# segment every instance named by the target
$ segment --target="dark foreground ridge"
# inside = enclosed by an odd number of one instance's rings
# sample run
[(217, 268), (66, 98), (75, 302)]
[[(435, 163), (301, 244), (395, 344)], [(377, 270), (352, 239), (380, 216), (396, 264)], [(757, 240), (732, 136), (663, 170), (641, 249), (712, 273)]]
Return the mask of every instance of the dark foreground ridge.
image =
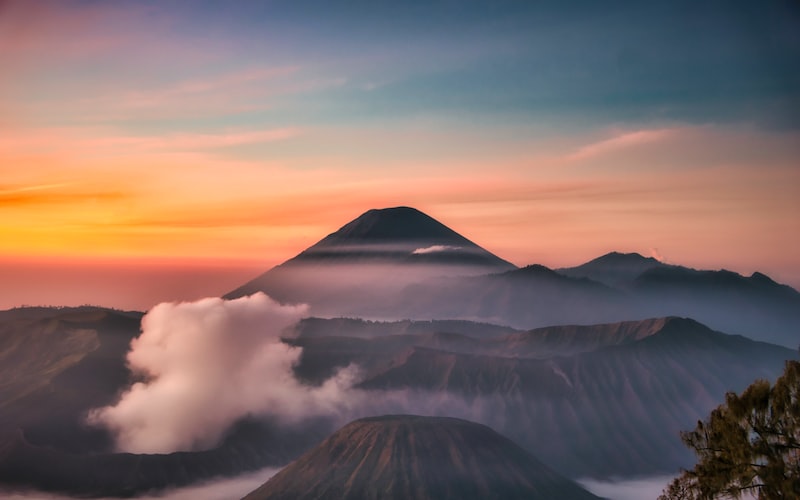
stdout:
[(391, 415), (361, 419), (350, 423), (336, 432), (319, 445), (285, 468), (266, 483), (246, 496), (245, 500), (362, 499), (444, 500), (449, 499), (594, 499), (598, 498), (550, 469), (517, 445), (488, 427), (461, 419), (404, 415)]

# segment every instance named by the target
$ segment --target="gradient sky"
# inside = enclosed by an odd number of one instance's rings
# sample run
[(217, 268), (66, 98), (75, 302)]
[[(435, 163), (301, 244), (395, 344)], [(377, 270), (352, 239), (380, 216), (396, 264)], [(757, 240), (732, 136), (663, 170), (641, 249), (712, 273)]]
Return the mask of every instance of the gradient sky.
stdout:
[(420, 209), (516, 265), (573, 266), (612, 250), (634, 251), (692, 267), (763, 273), (800, 288), (800, 5), (795, 1), (680, 1), (666, 2), (385, 0), (153, 1), (0, 0), (0, 305), (93, 303), (141, 310), (159, 301), (218, 295), (295, 254), (368, 209), (407, 205)]

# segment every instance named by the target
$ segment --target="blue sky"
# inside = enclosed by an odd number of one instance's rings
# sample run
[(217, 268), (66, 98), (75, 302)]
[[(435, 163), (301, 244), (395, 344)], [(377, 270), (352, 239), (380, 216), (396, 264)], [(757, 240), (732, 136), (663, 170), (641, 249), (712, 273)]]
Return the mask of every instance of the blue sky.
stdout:
[(800, 286), (800, 28), (800, 6), (793, 1), (607, 2), (502, 1), (165, 1), (161, 2), (8, 0), (0, 3), (0, 222), (0, 259), (7, 267), (24, 258), (55, 263), (71, 259), (189, 261), (268, 267), (290, 257), (369, 208), (414, 205), (515, 264), (574, 265), (610, 250), (662, 253), (671, 261), (692, 266), (763, 272)]

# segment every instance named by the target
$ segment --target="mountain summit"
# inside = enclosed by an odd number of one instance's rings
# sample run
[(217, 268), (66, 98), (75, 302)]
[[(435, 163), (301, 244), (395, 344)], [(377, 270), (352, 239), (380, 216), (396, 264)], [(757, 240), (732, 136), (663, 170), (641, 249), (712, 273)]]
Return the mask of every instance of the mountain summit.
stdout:
[(637, 253), (629, 253), (611, 252), (590, 261), (577, 267), (556, 269), (557, 272), (566, 276), (578, 278), (587, 278), (604, 284), (608, 286), (625, 288), (642, 273), (651, 269), (667, 267), (672, 267), (652, 257), (645, 257)]
[(611, 323), (650, 317), (678, 316), (693, 318), (715, 329), (796, 348), (800, 313), (800, 292), (756, 272), (749, 278), (727, 270), (704, 271), (666, 263), (635, 253), (611, 252), (579, 266), (553, 270), (536, 264), (520, 269), (488, 251), (420, 211), (406, 206), (368, 211), (289, 260), (227, 294), (224, 298), (235, 298), (261, 291), (282, 303), (302, 303), (310, 305), (310, 314), (319, 317), (356, 317), (369, 320), (434, 319), (456, 319), (494, 323), (524, 329), (563, 324)]
[(488, 272), (514, 269), (513, 265), (489, 252), (421, 211), (408, 207), (369, 210), (301, 253), (289, 262), (324, 263), (332, 260), (344, 262), (382, 261), (396, 263), (436, 263), (452, 265), (458, 264), (483, 267), (482, 272)]
[(371, 209), (333, 233), (329, 235), (312, 248), (359, 242), (398, 242), (419, 240), (436, 241), (442, 244), (473, 245), (470, 241), (431, 217), (416, 209), (409, 207), (395, 207), (383, 209)]
[(408, 207), (369, 210), (299, 254), (226, 295), (225, 298), (234, 298), (262, 291), (282, 302), (302, 302), (311, 304), (314, 314), (359, 315), (372, 316), (386, 308), (393, 302), (393, 293), (410, 284), (444, 276), (465, 276), (495, 273), (516, 269), (514, 265), (489, 252), (421, 211)]
[(565, 498), (577, 500), (598, 498), (573, 482), (557, 474), (517, 445), (486, 426), (454, 418), (393, 415), (362, 419), (348, 424), (247, 496), (245, 500), (360, 499), (446, 500), (451, 499), (548, 499)]

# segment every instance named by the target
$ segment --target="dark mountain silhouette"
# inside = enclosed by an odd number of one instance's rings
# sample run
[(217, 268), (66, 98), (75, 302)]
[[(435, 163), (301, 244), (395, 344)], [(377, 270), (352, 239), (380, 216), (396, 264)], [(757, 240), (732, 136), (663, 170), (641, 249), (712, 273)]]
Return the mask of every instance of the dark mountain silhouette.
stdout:
[(566, 276), (578, 278), (585, 278), (602, 283), (610, 287), (626, 289), (643, 272), (656, 268), (671, 267), (651, 257), (645, 257), (637, 253), (627, 253), (611, 252), (588, 262), (577, 267), (556, 269), (558, 273)]
[(789, 286), (777, 283), (767, 276), (757, 272), (748, 277), (726, 270), (697, 270), (681, 266), (664, 264), (637, 254), (610, 253), (580, 266), (557, 270), (561, 274), (600, 281), (625, 292), (627, 296), (628, 318), (647, 316), (678, 315), (688, 316), (721, 330), (796, 348), (800, 339), (800, 293)]
[(341, 336), (370, 338), (394, 335), (420, 335), (444, 332), (466, 335), (477, 338), (493, 338), (521, 332), (514, 328), (488, 323), (482, 323), (463, 320), (407, 320), (387, 322), (365, 320), (354, 318), (337, 318), (327, 319), (312, 317), (301, 320), (290, 335), (300, 337), (320, 337)]
[(523, 329), (565, 324), (594, 324), (667, 316), (690, 316), (716, 329), (796, 348), (800, 329), (800, 293), (757, 272), (749, 278), (727, 271), (702, 271), (671, 265), (634, 253), (625, 254), (613, 252), (576, 267), (556, 271), (534, 264), (520, 269), (481, 248), (421, 212), (408, 207), (379, 210), (371, 210), (293, 258), (225, 296), (230, 298), (261, 291), (282, 302), (310, 304), (313, 315), (325, 317), (354, 317), (383, 320), (431, 320), (456, 319), (493, 323)]
[(408, 286), (397, 301), (398, 316), (414, 318), (461, 318), (499, 323), (522, 329), (564, 324), (614, 322), (662, 316), (685, 316), (694, 318), (717, 329), (795, 348), (800, 340), (800, 293), (788, 286), (779, 284), (759, 272), (748, 278), (729, 271), (700, 271), (678, 266), (654, 265), (628, 282), (621, 279), (616, 289), (584, 277), (569, 277), (540, 266), (531, 266), (498, 274), (430, 280)]
[(550, 357), (569, 355), (593, 351), (609, 346), (626, 344), (640, 340), (660, 332), (669, 323), (676, 319), (672, 317), (663, 317), (644, 320), (592, 325), (565, 325), (539, 328), (525, 332), (514, 333), (492, 341), (482, 342), (482, 346), (491, 348), (485, 353), (510, 357), (545, 359)]
[(594, 499), (598, 498), (571, 481), (554, 472), (516, 444), (485, 426), (460, 419), (396, 415), (361, 419), (344, 426), (316, 447), (285, 468), (263, 485), (244, 498), (249, 500), (356, 499), (438, 500), (457, 499)]
[(329, 260), (358, 261), (373, 259), (395, 262), (441, 262), (448, 265), (461, 264), (484, 266), (490, 268), (511, 268), (516, 267), (479, 247), (474, 243), (427, 215), (415, 209), (407, 207), (370, 210), (323, 239), (294, 258), (289, 262), (324, 262)]
[(477, 321), (505, 324), (515, 328), (522, 329), (568, 323), (594, 323), (620, 320), (628, 317), (628, 304), (624, 294), (600, 283), (583, 278), (566, 277), (544, 266), (532, 265), (523, 268), (487, 275), (454, 277), (433, 279), (410, 285), (403, 290), (395, 304), (395, 309), (400, 316), (420, 319), (437, 318), (461, 318)]
[(475, 275), (514, 269), (514, 265), (494, 255), (425, 214), (413, 208), (399, 207), (370, 210), (291, 259), (227, 294), (225, 298), (233, 298), (261, 291), (282, 302), (302, 302), (311, 304), (315, 314), (336, 315), (374, 316), (388, 309), (395, 293), (407, 284), (434, 276)]
[(367, 379), (393, 365), (413, 348), (423, 347), (451, 353), (485, 355), (506, 358), (544, 359), (575, 354), (636, 341), (661, 331), (673, 318), (658, 318), (646, 320), (595, 325), (570, 325), (540, 328), (525, 332), (486, 324), (457, 321), (409, 321), (384, 323), (342, 318), (332, 319), (308, 318), (299, 324), (294, 337), (283, 339), (287, 344), (303, 348), (301, 361), (294, 369), (298, 378), (313, 384), (319, 384), (353, 362), (358, 365)]
[(232, 476), (271, 465), (280, 466), (312, 445), (324, 436), (315, 425), (304, 428), (281, 428), (279, 432), (265, 424), (250, 422), (240, 424), (223, 444), (212, 450), (164, 454), (94, 453), (72, 453), (47, 445), (34, 445), (27, 440), (22, 430), (0, 432), (0, 485), (64, 493), (81, 497), (129, 497), (158, 490), (183, 486), (224, 476)]
[(469, 352), (490, 348), (480, 340), (496, 338), (500, 344), (505, 336), (520, 332), (511, 328), (489, 324), (464, 321), (415, 321), (379, 322), (348, 318), (323, 319), (319, 318), (307, 318), (302, 320), (284, 341), (291, 345), (303, 348), (302, 362), (295, 367), (295, 375), (301, 380), (314, 384), (321, 383), (335, 374), (336, 370), (355, 362), (365, 374), (382, 368), (400, 352), (414, 346), (424, 346)]

